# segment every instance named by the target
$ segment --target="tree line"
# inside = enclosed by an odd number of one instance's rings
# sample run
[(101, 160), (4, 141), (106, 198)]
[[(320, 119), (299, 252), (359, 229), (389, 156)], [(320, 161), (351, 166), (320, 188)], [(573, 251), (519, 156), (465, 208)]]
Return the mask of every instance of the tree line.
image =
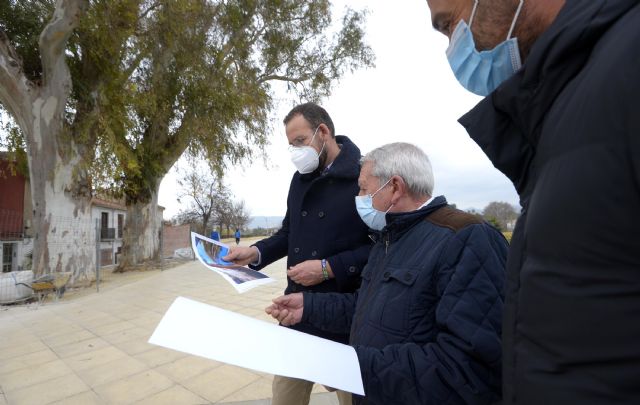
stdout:
[(250, 218), (250, 214), (243, 200), (235, 200), (229, 188), (223, 183), (223, 179), (213, 171), (200, 169), (194, 164), (190, 164), (187, 169), (179, 172), (180, 176), (178, 183), (180, 188), (177, 200), (181, 205), (181, 211), (171, 220), (174, 225), (190, 224), (195, 231), (207, 236), (211, 230), (218, 230), (221, 234), (232, 235), (235, 229), (245, 230)]

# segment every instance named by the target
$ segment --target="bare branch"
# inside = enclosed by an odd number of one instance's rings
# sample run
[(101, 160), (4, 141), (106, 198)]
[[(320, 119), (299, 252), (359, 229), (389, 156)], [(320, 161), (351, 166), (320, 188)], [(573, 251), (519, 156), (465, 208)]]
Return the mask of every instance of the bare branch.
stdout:
[(15, 119), (22, 130), (26, 132), (31, 124), (30, 92), (33, 87), (33, 83), (28, 80), (22, 69), (22, 63), (20, 58), (11, 44), (4, 30), (0, 29), (0, 101), (3, 105)]

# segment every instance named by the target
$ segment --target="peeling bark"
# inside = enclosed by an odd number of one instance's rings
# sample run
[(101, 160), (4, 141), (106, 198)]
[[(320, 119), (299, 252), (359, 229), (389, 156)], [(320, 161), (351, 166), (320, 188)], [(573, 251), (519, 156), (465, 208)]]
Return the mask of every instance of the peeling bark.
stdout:
[(160, 235), (162, 228), (162, 213), (158, 206), (158, 186), (151, 193), (151, 199), (147, 202), (133, 202), (127, 204), (127, 215), (125, 223), (123, 239), (123, 248), (119, 267), (117, 271), (125, 271), (133, 267), (149, 261), (160, 259)]
[(70, 271), (75, 279), (87, 275), (95, 270), (96, 251), (95, 246), (96, 241), (95, 228), (91, 220), (90, 191), (82, 184), (86, 181), (85, 156), (81, 156), (69, 132), (64, 115), (71, 88), (71, 76), (66, 62), (65, 49), (68, 40), (88, 4), (86, 0), (58, 0), (54, 14), (41, 34), (39, 43), (43, 69), (43, 79), (40, 86), (30, 82), (23, 73), (21, 62), (5, 34), (0, 31), (0, 100), (15, 119), (25, 136), (30, 180), (33, 211), (34, 243), (33, 270), (38, 275), (59, 271)]

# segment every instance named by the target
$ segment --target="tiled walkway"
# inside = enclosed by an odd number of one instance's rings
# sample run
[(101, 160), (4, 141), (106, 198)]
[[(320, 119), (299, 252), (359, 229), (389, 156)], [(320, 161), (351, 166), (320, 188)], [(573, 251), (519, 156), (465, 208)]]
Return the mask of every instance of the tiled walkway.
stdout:
[[(148, 344), (147, 341), (164, 313), (177, 296), (182, 296), (261, 319), (272, 321), (263, 311), (273, 297), (280, 295), (285, 286), (284, 263), (282, 259), (265, 270), (268, 275), (277, 279), (276, 283), (258, 287), (240, 295), (223, 279), (196, 262), (190, 262), (170, 269), (112, 275), (102, 284), (100, 294), (90, 290), (75, 294), (71, 293), (58, 302), (48, 301), (39, 307), (34, 304), (26, 306), (0, 306), (0, 405), (71, 404), (206, 404), (211, 403), (270, 404), (272, 375), (223, 364)], [(315, 385), (312, 405), (337, 404), (336, 396)]]

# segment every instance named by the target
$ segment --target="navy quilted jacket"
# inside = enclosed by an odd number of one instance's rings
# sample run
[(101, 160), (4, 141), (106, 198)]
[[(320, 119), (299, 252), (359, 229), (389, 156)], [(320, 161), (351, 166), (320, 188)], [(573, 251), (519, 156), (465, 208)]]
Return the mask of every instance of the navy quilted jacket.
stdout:
[(476, 217), (449, 207), (444, 197), (437, 197), (427, 206), (415, 212), (387, 215), (388, 226), (380, 234), (362, 274), (362, 287), (355, 294), (304, 294), (303, 321), (332, 332), (351, 330), (350, 344), (355, 347), (359, 359), (366, 397), (354, 397), (354, 404), (487, 404), (500, 400), (501, 380), (501, 325), (507, 242), (497, 230)]

